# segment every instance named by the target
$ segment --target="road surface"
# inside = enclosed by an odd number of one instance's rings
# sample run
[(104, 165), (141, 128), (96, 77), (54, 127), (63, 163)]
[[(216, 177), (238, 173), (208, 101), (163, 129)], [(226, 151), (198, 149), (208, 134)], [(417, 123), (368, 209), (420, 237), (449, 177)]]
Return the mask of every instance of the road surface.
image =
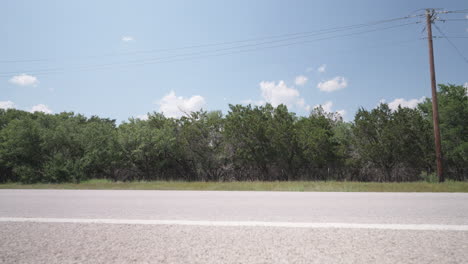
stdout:
[(335, 193), (257, 192), (172, 191), (29, 190), (0, 190), (0, 263), (468, 263), (468, 194), (424, 193)]

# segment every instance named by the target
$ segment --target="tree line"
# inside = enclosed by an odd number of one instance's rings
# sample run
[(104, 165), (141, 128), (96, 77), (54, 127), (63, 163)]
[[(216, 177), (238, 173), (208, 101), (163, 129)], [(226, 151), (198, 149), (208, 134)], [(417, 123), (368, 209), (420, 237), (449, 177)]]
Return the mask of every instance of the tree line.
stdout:
[[(316, 108), (307, 116), (297, 116), (284, 105), (274, 106), (230, 105), (228, 113), (224, 115), (219, 111), (196, 111), (180, 118), (169, 118), (160, 113), (149, 114), (147, 120), (131, 118), (118, 126), (114, 120), (95, 116), (89, 117), (69, 112), (51, 115), (38, 112), (32, 113), (14, 109), (0, 109), (0, 182), (45, 183), (78, 182), (93, 178), (103, 178), (118, 181), (151, 180), (217, 181), (332, 180), (365, 181), (413, 181), (430, 179), (434, 175), (435, 161), (433, 137), (431, 100), (427, 99), (414, 109), (401, 107), (393, 110), (383, 103), (371, 110), (359, 109), (352, 122), (345, 122), (337, 113), (327, 113), (320, 107)], [(453, 180), (466, 180), (468, 172), (468, 105), (467, 88), (455, 85), (439, 85), (439, 105), (444, 162), (446, 177)]]

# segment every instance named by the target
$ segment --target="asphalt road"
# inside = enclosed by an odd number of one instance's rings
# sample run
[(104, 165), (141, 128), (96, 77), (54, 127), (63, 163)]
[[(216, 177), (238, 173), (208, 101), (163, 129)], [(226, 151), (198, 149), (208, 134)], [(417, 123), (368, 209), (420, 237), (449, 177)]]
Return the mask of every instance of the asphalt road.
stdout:
[(39, 190), (0, 190), (0, 263), (250, 263), (468, 263), (468, 194), (390, 193), (330, 193), (262, 192), (134, 191)]

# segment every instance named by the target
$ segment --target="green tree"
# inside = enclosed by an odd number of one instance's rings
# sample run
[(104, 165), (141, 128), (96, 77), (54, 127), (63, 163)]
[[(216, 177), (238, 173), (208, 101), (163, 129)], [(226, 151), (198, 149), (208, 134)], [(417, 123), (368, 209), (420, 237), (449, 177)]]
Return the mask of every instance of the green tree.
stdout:
[(106, 119), (102, 119), (96, 116), (91, 116), (86, 122), (80, 130), (80, 132), (77, 136), (80, 143), (83, 149), (83, 162), (85, 165), (86, 178), (114, 178), (117, 171), (121, 167), (121, 156), (120, 147), (117, 140), (117, 129), (115, 124), (115, 120)]
[(41, 173), (45, 156), (43, 150), (42, 141), (39, 124), (32, 118), (29, 116), (24, 118), (13, 120), (0, 131), (0, 159), (5, 166), (11, 168), (12, 172), (19, 181), (29, 183), (39, 182), (43, 180), (43, 176)]
[(190, 115), (181, 117), (179, 121), (179, 131), (177, 135), (177, 139), (178, 145), (181, 149), (184, 161), (188, 164), (193, 175), (190, 179), (195, 178), (204, 181), (209, 181), (218, 180), (224, 176), (225, 168), (227, 161), (224, 150), (225, 146), (223, 136), (224, 122), (221, 111), (205, 112), (207, 111), (192, 112)]
[[(400, 107), (394, 111), (389, 108), (387, 104), (382, 103), (376, 108), (370, 111), (360, 109), (356, 114), (353, 129), (356, 149), (362, 166), (378, 167), (381, 171), (384, 178), (376, 178), (380, 181), (390, 181), (417, 180), (421, 169), (425, 168), (426, 157), (428, 140), (428, 132), (429, 125), (417, 109), (404, 108)], [(405, 169), (394, 173), (396, 168)]]
[(297, 124), (298, 150), (300, 151), (304, 166), (310, 171), (312, 172), (311, 178), (324, 180), (328, 173), (330, 167), (334, 167), (339, 165), (338, 144), (334, 137), (334, 133), (333, 129), (335, 121), (335, 115), (331, 113), (327, 113), (320, 107), (314, 109), (308, 117), (300, 118)]
[[(300, 160), (298, 148), (297, 125), (297, 118), (294, 113), (289, 112), (285, 105), (280, 105), (273, 109), (272, 114), (271, 123), (267, 126), (268, 130), (266, 131), (267, 137), (271, 140), (272, 162), (275, 166), (275, 175), (273, 175), (276, 180), (291, 180), (295, 178), (299, 172), (300, 166)], [(269, 173), (274, 173), (271, 169)]]
[(253, 107), (250, 105), (245, 106), (241, 105), (229, 105), (230, 109), (226, 117), (225, 130), (225, 135), (230, 144), (234, 163), (237, 169), (243, 170), (247, 179), (271, 180), (271, 174), (269, 174), (269, 167), (274, 158), (274, 152), (272, 148), (272, 143), (267, 132), (271, 123), (273, 107), (269, 104), (262, 106), (257, 106)]
[(120, 125), (118, 129), (118, 142), (121, 148), (123, 161), (128, 173), (119, 178), (126, 180), (154, 180), (164, 177), (164, 173), (169, 164), (176, 140), (172, 125), (166, 125), (171, 122), (159, 114), (150, 115), (148, 121), (137, 119), (132, 119)]
[[(468, 101), (467, 88), (460, 85), (441, 85), (439, 87), (438, 95), (439, 117), (444, 164), (447, 168), (445, 170), (449, 178), (462, 180), (467, 177), (468, 173)], [(427, 98), (423, 103), (419, 104), (419, 109), (423, 112), (425, 117), (430, 124), (431, 133), (432, 135), (432, 100)], [(434, 149), (430, 149), (431, 153), (434, 152)]]

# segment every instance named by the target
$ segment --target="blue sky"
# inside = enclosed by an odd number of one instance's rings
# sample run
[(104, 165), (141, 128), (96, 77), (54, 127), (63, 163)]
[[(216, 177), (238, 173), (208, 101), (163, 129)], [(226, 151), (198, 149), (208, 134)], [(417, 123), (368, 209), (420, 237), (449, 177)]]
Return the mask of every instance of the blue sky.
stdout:
[[(327, 29), (407, 16), (422, 13), (421, 8), (433, 7), (454, 10), (468, 9), (466, 0), (450, 1), (182, 1), (17, 1), (0, 1), (0, 34), (4, 37), (0, 44), (0, 108), (13, 107), (30, 111), (44, 111), (54, 113), (67, 111), (113, 118), (120, 121), (154, 111), (161, 111), (170, 116), (179, 116), (181, 110), (188, 111), (201, 107), (208, 110), (221, 110), (226, 114), (229, 104), (247, 103), (260, 104), (266, 102), (287, 104), (292, 111), (304, 116), (314, 106), (322, 104), (326, 110), (342, 112), (346, 120), (351, 120), (358, 107), (374, 108), (382, 99), (389, 103), (413, 106), (424, 96), (430, 96), (429, 70), (424, 25), (422, 18), (413, 18), (313, 36), (294, 35), (284, 39), (267, 37)], [(437, 83), (465, 84), (468, 80), (468, 64), (444, 38), (434, 40)], [(440, 14), (440, 18), (465, 20), (437, 22), (442, 31), (449, 37), (463, 55), (468, 58), (468, 13)], [(226, 44), (221, 43), (256, 39), (256, 40)], [(281, 47), (269, 47), (280, 44), (288, 44)], [(434, 36), (442, 36), (434, 29)]]

